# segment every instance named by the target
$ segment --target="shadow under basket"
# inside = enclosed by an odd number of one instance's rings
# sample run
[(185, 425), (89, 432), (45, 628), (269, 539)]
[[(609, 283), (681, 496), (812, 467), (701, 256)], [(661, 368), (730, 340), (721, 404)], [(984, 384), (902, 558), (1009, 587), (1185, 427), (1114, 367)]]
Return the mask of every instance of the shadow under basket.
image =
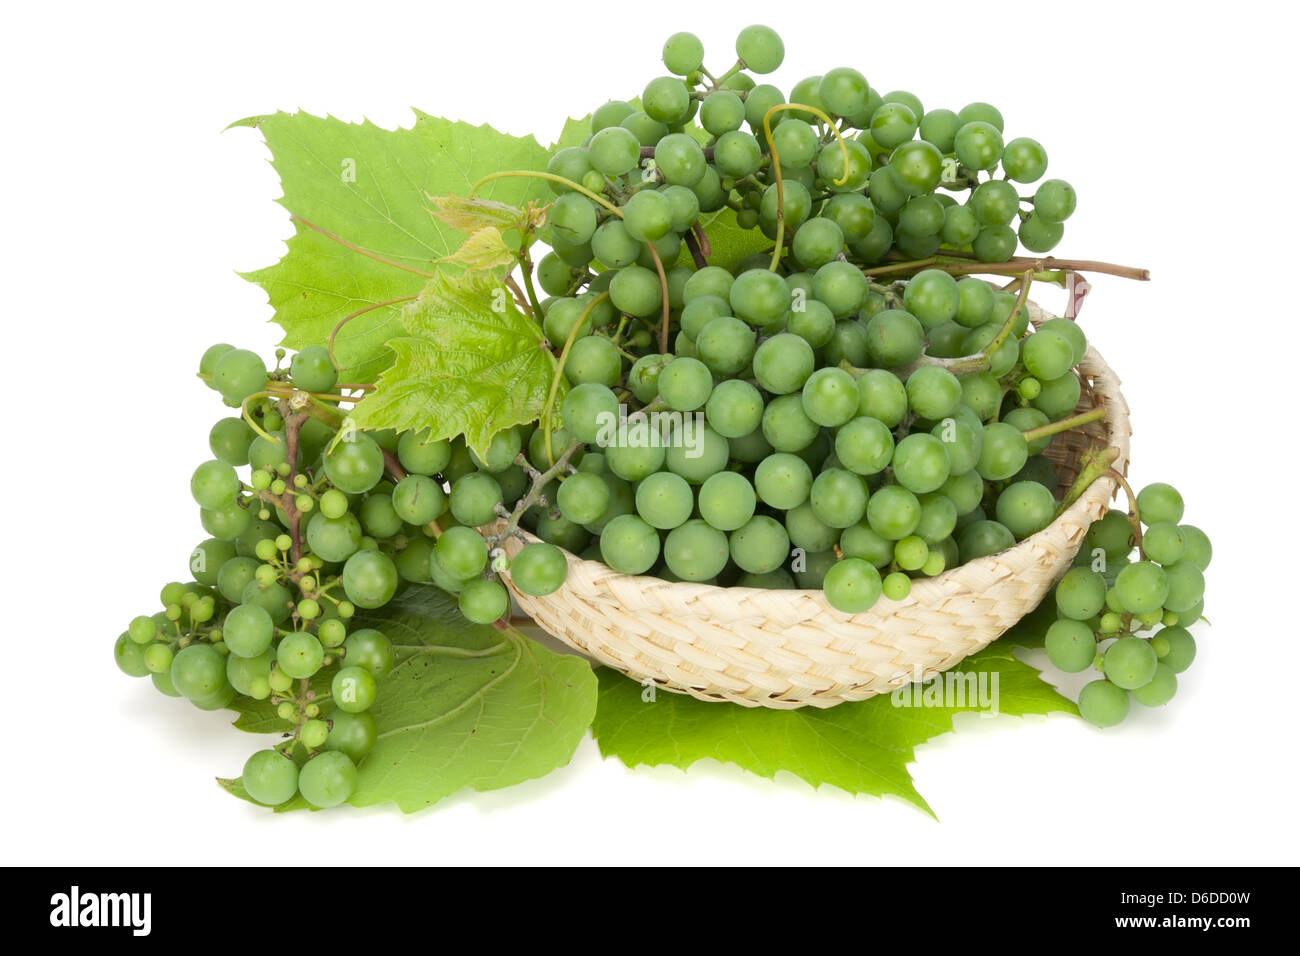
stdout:
[[(541, 598), (519, 593), (507, 572), (501, 575), (522, 609), (544, 630), (575, 649), (637, 681), (706, 700), (772, 708), (825, 707), (887, 693), (903, 683), (949, 669), (995, 640), (1039, 604), (1073, 560), (1091, 523), (1101, 517), (1118, 486), (1113, 478), (1104, 475), (1050, 525), (1005, 551), (958, 566), (929, 579), (916, 579), (904, 601), (882, 598), (868, 611), (850, 615), (832, 609), (820, 590), (774, 590), (669, 582), (656, 577), (623, 575), (602, 564), (568, 555), (568, 577), (560, 590)], [(1117, 449), (1116, 470), (1127, 472), (1131, 429), (1118, 377), (1091, 346), (1079, 367), (1082, 385), (1079, 412), (1106, 405), (1107, 418), (1055, 436), (1045, 454), (1058, 466), (1063, 494), (1077, 476), (1080, 457), (1094, 444)], [(1035, 325), (1050, 316), (1031, 303), (1030, 313)], [(513, 537), (506, 545), (509, 554), (517, 553), (524, 542)]]

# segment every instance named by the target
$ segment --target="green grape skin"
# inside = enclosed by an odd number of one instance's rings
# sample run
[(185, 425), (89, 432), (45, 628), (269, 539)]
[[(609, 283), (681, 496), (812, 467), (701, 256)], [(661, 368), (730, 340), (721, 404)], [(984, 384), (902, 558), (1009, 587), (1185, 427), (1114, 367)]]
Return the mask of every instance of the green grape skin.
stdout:
[(918, 571), (926, 561), (929, 553), (928, 547), (923, 539), (915, 535), (909, 535), (895, 543), (894, 550), (895, 561), (899, 567), (905, 571)]
[(807, 553), (804, 557), (802, 570), (796, 571), (795, 576), (798, 588), (806, 590), (817, 590), (823, 588), (827, 574), (839, 559), (833, 550)]
[(1134, 614), (1145, 614), (1161, 609), (1169, 592), (1169, 582), (1165, 570), (1150, 561), (1138, 561), (1123, 568), (1116, 577), (1114, 585), (1117, 599), (1125, 610)]
[(1017, 232), (1007, 225), (984, 226), (970, 245), (979, 262), (1002, 262), (1007, 260), (1015, 253), (1018, 239)]
[(503, 472), (513, 464), (522, 447), (522, 438), (517, 428), (508, 428), (496, 433), (491, 439), (487, 448), (481, 457), (474, 449), (470, 448), (470, 457), (477, 468), (493, 473)]
[(328, 393), (333, 389), (338, 377), (338, 371), (334, 365), (328, 348), (324, 346), (308, 346), (294, 355), (290, 367), (290, 376), (295, 386), (306, 391), (316, 393)]
[(1086, 720), (1100, 728), (1114, 726), (1122, 722), (1127, 715), (1130, 707), (1129, 696), (1124, 690), (1107, 680), (1095, 680), (1085, 685), (1080, 692), (1078, 702), (1080, 715)]
[(838, 225), (846, 242), (854, 242), (864, 239), (870, 234), (875, 218), (875, 209), (864, 195), (854, 193), (839, 193), (830, 198), (823, 207), (821, 215)]
[(822, 552), (830, 550), (837, 540), (840, 530), (822, 521), (814, 512), (810, 502), (805, 503), (786, 512), (784, 523), (791, 545), (802, 549), (806, 552)]
[(373, 747), (378, 737), (377, 727), (374, 717), (368, 711), (354, 714), (337, 709), (330, 716), (330, 730), (323, 747), (328, 751), (335, 751), (343, 753), (355, 763), (360, 761)]
[(775, 508), (789, 510), (802, 504), (807, 500), (813, 481), (812, 471), (808, 464), (794, 454), (777, 452), (763, 459), (755, 471), (754, 481), (758, 496), (765, 503)]
[(1004, 122), (1001, 112), (995, 107), (985, 102), (972, 102), (961, 109), (958, 114), (959, 122), (964, 125), (969, 122), (978, 121), (988, 123), (1000, 132), (1004, 129)]
[(1031, 404), (1054, 420), (1061, 418), (1073, 412), (1077, 406), (1081, 395), (1080, 381), (1072, 371), (1055, 379), (1043, 382), (1039, 395), (1033, 399)]
[(868, 363), (868, 351), (867, 346), (868, 334), (866, 324), (853, 319), (846, 319), (834, 323), (830, 340), (822, 350), (822, 364), (826, 366), (838, 366), (845, 362), (858, 369)]
[(644, 89), (641, 96), (642, 108), (651, 119), (671, 126), (682, 122), (690, 115), (691, 103), (688, 90), (685, 83), (679, 77), (658, 77), (651, 80)]
[(669, 37), (663, 47), (662, 58), (665, 65), (671, 73), (681, 76), (686, 76), (699, 70), (703, 61), (704, 51), (702, 42), (694, 34), (687, 32), (678, 32)]
[(1156, 653), (1148, 641), (1132, 636), (1118, 638), (1106, 651), (1104, 657), (1104, 671), (1108, 680), (1119, 688), (1126, 690), (1134, 690), (1147, 684), (1154, 676), (1158, 661)]
[(1050, 251), (1057, 246), (1063, 237), (1064, 231), (1063, 225), (1051, 222), (1036, 214), (1031, 214), (1022, 220), (1017, 231), (1019, 241), (1028, 251), (1042, 254)]
[(116, 641), (114, 647), (114, 659), (119, 669), (129, 677), (143, 677), (150, 675), (150, 669), (145, 660), (145, 651), (143, 646), (131, 639), (130, 635), (124, 632)]
[(928, 544), (934, 545), (949, 537), (954, 531), (958, 517), (955, 504), (946, 496), (940, 493), (935, 493), (922, 496), (918, 499), (921, 505), (921, 513), (914, 533)]
[(241, 417), (229, 417), (218, 420), (209, 432), (209, 448), (214, 458), (227, 465), (238, 466), (249, 464), (249, 448), (255, 436), (254, 432)]
[(961, 529), (957, 539), (961, 563), (1000, 553), (1012, 547), (1016, 543), (1012, 532), (999, 522), (985, 519), (971, 522)]
[(315, 674), (323, 664), (324, 650), (316, 636), (306, 632), (294, 632), (281, 639), (276, 648), (276, 666), (286, 675), (294, 679), (306, 679)]
[(695, 497), (690, 484), (683, 478), (670, 472), (658, 472), (648, 476), (637, 485), (635, 498), (637, 514), (649, 525), (659, 530), (669, 530), (679, 526), (689, 519), (694, 509)]
[(953, 502), (959, 516), (969, 514), (978, 508), (984, 493), (984, 481), (976, 471), (972, 470), (964, 473), (951, 475), (938, 492)]
[(229, 612), (223, 625), (223, 638), (232, 655), (247, 658), (257, 658), (268, 650), (274, 637), (274, 623), (269, 613), (258, 605), (239, 605)]
[(951, 153), (956, 133), (962, 124), (957, 114), (948, 109), (934, 109), (925, 112), (920, 121), (919, 132), (922, 139), (934, 145), (942, 153)]
[(1207, 569), (1212, 560), (1213, 550), (1211, 542), (1207, 535), (1198, 527), (1188, 524), (1183, 524), (1178, 526), (1185, 545), (1184, 558), (1203, 572)]
[(844, 528), (857, 524), (865, 515), (868, 499), (867, 489), (861, 477), (840, 468), (828, 468), (820, 473), (813, 481), (809, 495), (809, 501), (816, 517), (829, 527)]
[(1138, 511), (1144, 524), (1148, 525), (1161, 522), (1179, 523), (1184, 513), (1184, 503), (1181, 495), (1173, 486), (1158, 482), (1147, 485), (1138, 492), (1137, 497)]
[(803, 409), (810, 419), (820, 425), (828, 427), (839, 427), (857, 415), (859, 396), (856, 384), (852, 376), (842, 368), (828, 367), (816, 370), (805, 381), (800, 394)]
[(376, 677), (381, 677), (390, 672), (394, 664), (394, 654), (391, 642), (382, 632), (372, 628), (361, 628), (349, 634), (343, 644), (344, 658), (349, 665), (363, 668)]
[(695, 185), (703, 178), (707, 164), (704, 153), (698, 143), (689, 135), (682, 133), (674, 133), (662, 138), (655, 146), (654, 155), (656, 165), (668, 185), (688, 187)]
[(1202, 602), (1204, 591), (1204, 577), (1199, 568), (1190, 561), (1180, 560), (1164, 568), (1168, 587), (1168, 591), (1162, 605), (1171, 612), (1180, 613), (1189, 611)]
[(1074, 349), (1072, 343), (1061, 333), (1048, 329), (1044, 329), (1035, 332), (1026, 337), (1021, 344), (1021, 359), (1030, 374), (1041, 380), (1055, 379), (1067, 373), (1074, 363)]
[(884, 576), (882, 583), (882, 592), (885, 597), (893, 601), (901, 601), (907, 598), (910, 593), (911, 585), (911, 578), (905, 572), (895, 571)]
[(729, 439), (744, 437), (760, 427), (764, 408), (763, 399), (757, 388), (743, 380), (731, 379), (714, 386), (705, 405), (706, 419), (715, 432)]
[(227, 680), (237, 693), (257, 699), (266, 699), (270, 694), (269, 676), (274, 656), (269, 649), (256, 657), (246, 658), (232, 653), (226, 657), (226, 672)]
[(680, 329), (693, 339), (697, 338), (706, 326), (719, 317), (730, 316), (731, 310), (727, 300), (713, 294), (693, 297), (681, 311), (680, 322)]
[[(779, 207), (788, 229), (798, 229), (811, 213), (812, 205), (811, 193), (806, 185), (795, 178), (788, 178), (799, 171), (791, 169), (783, 169), (783, 186), (780, 196), (775, 184), (767, 187), (763, 194), (759, 208), (760, 224), (774, 239), (776, 233), (777, 213)], [(754, 268), (764, 268), (756, 264)]]
[(814, 297), (829, 307), (837, 319), (845, 318), (859, 313), (869, 289), (869, 282), (859, 269), (848, 261), (836, 261), (825, 263), (813, 274), (812, 285)]
[(1042, 530), (1053, 521), (1057, 503), (1051, 492), (1043, 485), (1030, 481), (1018, 481), (1006, 487), (998, 497), (996, 505), (996, 518), (1012, 532), (1018, 541)]
[(574, 437), (588, 444), (595, 444), (603, 431), (617, 424), (619, 417), (619, 401), (608, 387), (591, 383), (576, 385), (564, 399), (561, 408), (561, 416), (565, 426)]
[(353, 665), (343, 667), (334, 674), (331, 683), (331, 692), (333, 701), (340, 710), (349, 713), (357, 713), (368, 710), (375, 701), (377, 694), (377, 684), (373, 675), (365, 668)]
[(908, 396), (903, 382), (895, 375), (882, 369), (869, 369), (857, 379), (859, 398), (858, 414), (876, 419), (890, 428), (894, 428), (901, 423), (908, 410)]
[(602, 129), (594, 134), (588, 145), (588, 159), (592, 168), (610, 177), (618, 177), (630, 172), (639, 165), (641, 144), (633, 131), (620, 125)]
[(245, 790), (252, 799), (266, 806), (277, 806), (291, 800), (298, 792), (299, 769), (293, 760), (273, 748), (256, 752), (248, 758), (242, 770), (241, 781)]
[(254, 557), (238, 556), (224, 563), (219, 570), (217, 578), (217, 591), (228, 600), (234, 602), (240, 601), (248, 583), (253, 580), (253, 576), (260, 563)]
[(729, 298), (734, 279), (730, 272), (718, 266), (708, 266), (695, 272), (687, 279), (683, 291), (684, 302), (688, 304), (695, 299), (704, 296), (712, 296), (722, 299), (725, 303)]
[(198, 465), (191, 478), (191, 492), (194, 499), (202, 509), (214, 510), (224, 508), (235, 501), (240, 491), (240, 481), (232, 466), (217, 460), (211, 460)]
[(422, 535), (408, 539), (405, 546), (393, 555), (394, 564), (401, 580), (413, 583), (422, 583), (430, 581), (430, 566), (433, 550), (433, 542)]
[(234, 349), (234, 346), (224, 343), (217, 343), (206, 349), (201, 357), (199, 364), (199, 374), (203, 376), (209, 376), (208, 387), (215, 389), (216, 385), (210, 378), (217, 362), (226, 354)]
[(835, 562), (826, 573), (822, 586), (826, 600), (835, 609), (847, 614), (861, 613), (871, 608), (879, 599), (883, 591), (883, 585), (880, 574), (875, 566), (859, 558), (845, 558)]
[(1019, 210), (1019, 195), (1013, 186), (1002, 180), (989, 180), (975, 188), (970, 197), (970, 208), (983, 226), (1004, 226), (1010, 224), (1015, 218)]
[(634, 423), (630, 422), (626, 440), (605, 447), (605, 458), (610, 471), (616, 476), (626, 481), (638, 481), (662, 468), (666, 459), (666, 451), (658, 430), (650, 425), (639, 431)]
[(918, 416), (925, 419), (939, 420), (952, 415), (961, 403), (963, 396), (962, 383), (948, 370), (939, 366), (930, 365), (921, 367), (910, 374), (905, 385), (909, 405)]
[(829, 219), (817, 217), (806, 221), (795, 234), (791, 247), (796, 259), (803, 265), (809, 268), (818, 268), (831, 261), (844, 250), (845, 240), (843, 231), (838, 224)]
[(350, 797), (355, 788), (357, 776), (357, 770), (351, 759), (342, 751), (326, 750), (307, 761), (299, 771), (298, 786), (303, 798), (314, 807), (325, 809), (342, 804)]
[(363, 533), (360, 521), (350, 513), (346, 513), (342, 518), (334, 519), (328, 518), (322, 512), (311, 516), (306, 525), (306, 537), (307, 543), (312, 552), (328, 562), (344, 562), (362, 546)]
[(877, 474), (887, 468), (893, 458), (895, 447), (893, 436), (888, 427), (877, 419), (864, 415), (855, 418), (842, 426), (835, 436), (835, 453), (841, 464), (850, 471), (865, 476)]
[[(405, 522), (416, 525), (428, 524), (442, 514), (447, 504), (447, 497), (440, 485), (431, 478), (423, 475), (411, 474), (401, 479), (394, 488), (391, 499), (395, 513)], [(344, 520), (351, 519), (350, 525), (355, 526), (359, 537), (360, 523), (349, 514)], [(322, 554), (328, 560), (338, 561), (346, 559), (350, 553), (332, 558)]]
[(1170, 701), (1177, 692), (1177, 678), (1175, 672), (1166, 664), (1161, 662), (1156, 665), (1155, 671), (1150, 681), (1132, 691), (1132, 699), (1143, 706), (1150, 707), (1162, 706)]
[[(587, 149), (574, 146), (559, 150), (548, 160), (546, 171), (554, 176), (580, 183), (585, 176), (593, 170)], [(571, 187), (551, 180), (548, 184), (553, 194), (562, 195), (571, 191)], [(608, 124), (597, 125), (593, 115), (593, 130), (597, 133)], [(598, 114), (604, 107), (597, 109)], [(548, 294), (554, 294), (548, 290)]]
[(729, 549), (732, 560), (744, 571), (751, 574), (764, 574), (775, 571), (782, 566), (789, 554), (790, 544), (788, 533), (780, 522), (768, 515), (755, 515), (729, 535)]
[(268, 380), (265, 365), (258, 354), (242, 349), (231, 349), (220, 356), (212, 366), (212, 383), (226, 401), (233, 406), (242, 404), (245, 400), (264, 389)]
[(1058, 619), (1048, 628), (1044, 639), (1046, 653), (1053, 666), (1066, 673), (1078, 673), (1092, 666), (1097, 653), (1096, 639), (1090, 627), (1079, 621), (1068, 619)]
[(774, 147), (780, 156), (783, 167), (799, 168), (808, 166), (816, 156), (818, 149), (818, 136), (809, 123), (797, 118), (789, 118), (775, 128), (772, 138)]
[(363, 498), (358, 513), (362, 527), (366, 534), (376, 538), (387, 538), (396, 535), (402, 527), (402, 519), (397, 513), (393, 505), (391, 494), (392, 486), (381, 484), (376, 487), (374, 491)]
[(233, 559), (237, 554), (233, 541), (211, 538), (199, 543), (191, 554), (189, 564), (190, 570), (197, 582), (209, 587), (217, 585), (220, 568), (229, 560)]
[[(660, 312), (662, 305), (662, 290), (657, 274), (653, 269), (638, 265), (632, 265), (618, 271), (611, 283), (609, 291), (612, 303), (620, 311), (637, 317), (648, 317)], [(639, 193), (635, 195), (659, 195), (656, 193)], [(662, 237), (643, 240), (650, 243)]]
[(200, 522), (204, 530), (214, 538), (224, 541), (231, 541), (237, 539), (248, 530), (252, 522), (252, 512), (233, 502), (216, 510), (200, 509)]
[(612, 126), (616, 126), (634, 111), (634, 107), (630, 103), (620, 100), (609, 100), (594, 110), (591, 117), (591, 128), (593, 133)]
[[(937, 422), (931, 430), (931, 435), (942, 443), (947, 454), (950, 476), (974, 471), (982, 451), (983, 431), (977, 415), (968, 409), (960, 420), (955, 417), (947, 417)], [(959, 406), (957, 412), (962, 413), (966, 406)]]
[(804, 339), (815, 349), (828, 345), (834, 336), (839, 325), (828, 307), (814, 299), (803, 302), (804, 307), (793, 309), (787, 322), (787, 331)]
[(762, 161), (763, 155), (762, 149), (757, 139), (751, 134), (738, 130), (722, 133), (714, 147), (714, 161), (719, 171), (732, 178), (742, 178), (755, 172)]
[(728, 132), (739, 130), (745, 119), (745, 104), (736, 93), (725, 90), (719, 90), (707, 95), (700, 105), (700, 124), (711, 134), (719, 137)]
[(890, 150), (912, 139), (917, 129), (917, 118), (911, 109), (903, 103), (884, 103), (873, 113), (867, 130), (874, 142), (884, 149)]
[(271, 431), (270, 435), (272, 440), (259, 435), (252, 440), (248, 447), (248, 454), (249, 464), (255, 469), (259, 469), (274, 473), (280, 465), (287, 464), (287, 445), (284, 431)]
[(800, 395), (780, 395), (768, 403), (764, 411), (761, 426), (762, 436), (774, 450), (787, 452), (799, 452), (809, 447), (820, 433), (820, 428), (804, 413)]
[(1087, 544), (1090, 549), (1101, 548), (1108, 558), (1118, 558), (1128, 555), (1133, 545), (1133, 535), (1132, 528), (1126, 516), (1120, 511), (1110, 510), (1090, 527), (1087, 537)]
[(979, 120), (973, 120), (963, 124), (954, 135), (954, 153), (959, 162), (970, 169), (983, 171), (993, 169), (999, 162), (1004, 146), (1000, 131), (992, 124)]
[(693, 519), (669, 532), (663, 543), (663, 556), (668, 568), (681, 579), (687, 581), (701, 581), (713, 578), (724, 568), (729, 557), (729, 546), (727, 536), (701, 519)]
[(985, 426), (980, 458), (976, 468), (982, 477), (991, 481), (1003, 481), (1015, 475), (1024, 465), (1028, 458), (1028, 445), (1018, 429), (1003, 422), (996, 422)]
[(954, 247), (962, 247), (970, 245), (980, 234), (980, 223), (972, 209), (967, 205), (952, 205), (944, 209), (944, 222), (940, 234), (944, 243)]
[(383, 606), (394, 596), (399, 582), (399, 576), (391, 558), (381, 552), (370, 550), (364, 550), (351, 555), (345, 564), (342, 573), (343, 587), (348, 599), (358, 607), (371, 609)]
[(883, 369), (908, 365), (920, 356), (925, 344), (924, 328), (916, 317), (903, 310), (891, 309), (876, 314), (867, 323), (868, 338), (867, 343), (868, 351), (873, 361)]
[(1195, 640), (1187, 629), (1181, 626), (1164, 627), (1157, 635), (1165, 640), (1168, 648), (1165, 654), (1160, 657), (1161, 662), (1167, 666), (1176, 674), (1185, 671), (1191, 664), (1195, 658), (1196, 648)]
[(877, 533), (866, 522), (842, 530), (839, 545), (844, 556), (861, 558), (868, 561), (878, 568), (886, 567), (893, 559), (893, 542)]
[(690, 417), (682, 421), (665, 453), (664, 463), (668, 470), (684, 478), (693, 485), (701, 484), (710, 476), (726, 468), (730, 454), (728, 441), (696, 418)]
[(860, 193), (868, 184), (872, 169), (871, 155), (865, 145), (853, 139), (847, 139), (843, 142), (830, 142), (820, 150), (816, 160), (818, 178), (833, 193)]
[(1085, 622), (1100, 613), (1105, 604), (1106, 588), (1106, 581), (1100, 574), (1085, 567), (1074, 567), (1068, 571), (1055, 587), (1055, 600), (1058, 611), (1062, 617)]
[(856, 117), (862, 114), (868, 103), (870, 91), (866, 78), (857, 70), (847, 67), (838, 67), (830, 70), (821, 77), (818, 90), (819, 97), (829, 113), (846, 118)]
[(896, 541), (914, 532), (920, 521), (922, 508), (920, 502), (912, 492), (898, 485), (886, 485), (870, 496), (867, 503), (866, 518), (872, 531), (889, 540)]
[(209, 644), (191, 644), (175, 654), (169, 674), (173, 686), (181, 694), (192, 701), (198, 701), (212, 697), (222, 691), (227, 685), (225, 670), (225, 662), (220, 653)]
[(773, 73), (783, 62), (785, 50), (781, 37), (769, 27), (759, 24), (755, 24), (746, 27), (738, 34), (736, 42), (736, 52), (745, 69), (761, 74)]
[(897, 443), (892, 462), (895, 480), (902, 486), (915, 494), (923, 494), (935, 491), (949, 478), (950, 464), (945, 444), (932, 435), (920, 432), (909, 434)]
[(609, 488), (601, 476), (582, 472), (570, 476), (560, 485), (557, 495), (557, 504), (565, 518), (578, 524), (584, 524), (596, 520), (605, 512), (610, 500)]
[(976, 328), (991, 321), (994, 305), (994, 294), (992, 288), (986, 283), (973, 277), (966, 277), (957, 281), (958, 305), (954, 318), (957, 323), (966, 328)]
[(1063, 180), (1051, 179), (1040, 184), (1035, 193), (1033, 201), (1035, 213), (1048, 222), (1062, 223), (1070, 217), (1075, 210), (1077, 203), (1077, 196), (1072, 186)]
[(800, 337), (787, 333), (779, 333), (764, 341), (754, 353), (753, 362), (754, 373), (760, 387), (774, 395), (784, 395), (798, 391), (813, 373), (817, 362), (812, 348)]
[(703, 406), (710, 396), (713, 386), (713, 379), (708, 366), (697, 359), (688, 357), (677, 357), (663, 367), (659, 375), (658, 390), (660, 397), (673, 409), (684, 412), (693, 411)]
[[(452, 485), (449, 502), (452, 515), (462, 525), (476, 527), (489, 524), (497, 518), (496, 509), (503, 504), (504, 498), (500, 484), (490, 475), (482, 472), (476, 472), (461, 477)], [(398, 509), (398, 502), (394, 494), (394, 510)]]
[(1083, 358), (1086, 353), (1088, 345), (1086, 335), (1075, 321), (1066, 318), (1056, 317), (1043, 322), (1039, 327), (1039, 331), (1052, 331), (1063, 336), (1070, 342), (1072, 349), (1072, 358), (1070, 365), (1077, 365)]
[(654, 566), (660, 554), (660, 541), (657, 531), (636, 515), (624, 514), (612, 519), (600, 533), (600, 549), (603, 562), (613, 569), (624, 574), (637, 575), (644, 573)]
[(1146, 529), (1143, 535), (1143, 547), (1148, 559), (1167, 567), (1182, 559), (1186, 551), (1186, 545), (1183, 533), (1179, 526), (1171, 522), (1157, 522)]
[(960, 295), (957, 282), (952, 276), (942, 270), (928, 269), (920, 272), (909, 281), (904, 291), (904, 306), (906, 311), (917, 319), (926, 329), (932, 329), (954, 319), (960, 304)]

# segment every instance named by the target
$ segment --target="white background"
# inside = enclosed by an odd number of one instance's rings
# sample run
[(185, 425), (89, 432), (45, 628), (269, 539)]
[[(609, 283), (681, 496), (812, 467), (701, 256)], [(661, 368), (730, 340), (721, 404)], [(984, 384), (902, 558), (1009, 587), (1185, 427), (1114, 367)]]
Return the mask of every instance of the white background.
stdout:
[[(0, 801), (3, 860), (16, 863), (257, 863), (258, 847), (326, 835), (332, 863), (675, 862), (1171, 864), (1297, 862), (1295, 702), (1295, 224), (1294, 12), (1281, 4), (1110, 4), (1012, 9), (931, 2), (815, 5), (751, 2), (723, 14), (704, 3), (625, 4), (249, 3), (19, 4), (4, 18), (3, 91), (4, 441), (6, 767)], [(161, 583), (179, 576), (201, 532), (186, 484), (221, 406), (192, 376), (204, 347), (225, 340), (269, 354), (278, 339), (262, 292), (234, 274), (276, 261), (291, 230), (265, 148), (254, 130), (221, 131), (233, 119), (283, 108), (407, 125), (410, 106), (551, 141), (567, 114), (583, 115), (607, 98), (639, 94), (669, 33), (688, 28), (702, 36), (714, 70), (729, 66), (735, 31), (752, 20), (776, 25), (788, 44), (780, 86), (843, 63), (861, 68), (878, 89), (910, 88), (930, 107), (988, 99), (1004, 111), (1008, 134), (1038, 137), (1081, 198), (1058, 253), (1150, 267), (1150, 284), (1100, 277), (1082, 317), (1091, 338), (1124, 379), (1135, 428), (1133, 479), (1174, 481), (1217, 547), (1199, 656), (1172, 704), (1103, 734), (1067, 717), (962, 721), (958, 731), (920, 749), (913, 773), (942, 823), (901, 802), (814, 790), (788, 775), (771, 783), (716, 764), (631, 771), (584, 742), (569, 768), (506, 792), (461, 795), (412, 818), (384, 808), (274, 817), (221, 793), (212, 777), (236, 774), (255, 741), (228, 727), (228, 714), (198, 712), (116, 672), (110, 647), (130, 617), (151, 606)], [(203, 828), (171, 828), (183, 815)]]

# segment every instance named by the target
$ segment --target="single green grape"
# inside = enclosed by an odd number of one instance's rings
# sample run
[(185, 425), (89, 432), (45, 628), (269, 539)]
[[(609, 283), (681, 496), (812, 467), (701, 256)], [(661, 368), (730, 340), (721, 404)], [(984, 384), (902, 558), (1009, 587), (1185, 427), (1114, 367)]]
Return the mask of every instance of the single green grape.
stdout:
[(1147, 640), (1133, 636), (1118, 638), (1107, 650), (1104, 656), (1104, 671), (1108, 680), (1116, 686), (1125, 690), (1134, 690), (1147, 684), (1154, 676), (1158, 661), (1157, 655)]
[(1092, 665), (1097, 653), (1096, 639), (1091, 628), (1080, 621), (1066, 618), (1055, 621), (1048, 629), (1044, 639), (1046, 652), (1051, 663), (1060, 670), (1069, 673), (1076, 673), (1084, 670)]
[(692, 519), (669, 532), (663, 543), (663, 554), (665, 562), (673, 574), (686, 581), (701, 581), (713, 578), (724, 568), (729, 557), (729, 545), (727, 536), (701, 519)]
[(298, 787), (304, 799), (313, 806), (323, 809), (339, 805), (350, 797), (356, 786), (357, 770), (351, 759), (341, 751), (328, 750), (310, 759), (301, 769), (298, 776)]
[(768, 515), (756, 515), (739, 528), (733, 531), (728, 539), (731, 558), (740, 569), (751, 574), (764, 574), (775, 571), (784, 563), (789, 554), (790, 542), (786, 529), (780, 522)]
[(248, 758), (242, 770), (241, 781), (247, 794), (257, 802), (269, 806), (277, 806), (286, 802), (298, 793), (299, 771), (293, 760), (273, 748), (256, 752)]
[(835, 562), (826, 573), (822, 585), (825, 598), (835, 609), (848, 614), (860, 613), (869, 609), (877, 602), (883, 591), (883, 583), (876, 567), (862, 559), (849, 557)]
[(1129, 710), (1129, 696), (1124, 690), (1107, 680), (1095, 680), (1085, 685), (1080, 692), (1078, 700), (1079, 713), (1084, 719), (1101, 728), (1117, 725), (1125, 719)]

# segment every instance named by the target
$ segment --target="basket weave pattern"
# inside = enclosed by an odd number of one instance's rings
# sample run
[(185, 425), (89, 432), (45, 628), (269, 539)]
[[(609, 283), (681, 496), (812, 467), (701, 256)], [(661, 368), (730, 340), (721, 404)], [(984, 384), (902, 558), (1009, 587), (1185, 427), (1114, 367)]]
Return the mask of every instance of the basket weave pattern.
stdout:
[[(1103, 476), (1047, 528), (1007, 550), (913, 582), (909, 597), (897, 602), (883, 598), (869, 611), (849, 616), (830, 607), (820, 590), (770, 590), (669, 582), (656, 577), (623, 575), (600, 563), (570, 555), (567, 581), (558, 591), (541, 598), (522, 594), (502, 575), (523, 611), (547, 631), (573, 648), (638, 680), (707, 700), (783, 709), (805, 706), (825, 707), (889, 692), (902, 683), (946, 670), (988, 645), (1034, 608), (1071, 564), (1091, 523), (1101, 516), (1117, 487), (1113, 479)], [(1131, 430), (1119, 379), (1091, 346), (1080, 366), (1082, 385), (1080, 411), (1104, 403), (1110, 412), (1105, 420), (1056, 436), (1046, 453), (1057, 465), (1063, 489), (1076, 477), (1079, 458), (1094, 441), (1118, 449), (1117, 470), (1127, 471)], [(1049, 316), (1031, 303), (1031, 318), (1036, 324)], [(524, 542), (512, 538), (505, 547), (515, 554)]]

